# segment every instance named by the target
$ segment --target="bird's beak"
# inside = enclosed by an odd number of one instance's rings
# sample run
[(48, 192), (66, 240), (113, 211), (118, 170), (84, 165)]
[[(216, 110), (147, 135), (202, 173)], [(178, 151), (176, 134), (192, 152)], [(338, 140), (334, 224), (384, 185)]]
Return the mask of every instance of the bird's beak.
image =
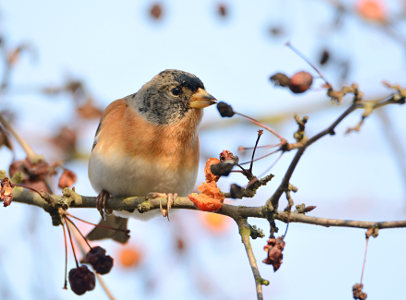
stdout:
[(201, 88), (197, 88), (199, 89), (191, 96), (190, 100), (189, 107), (193, 108), (202, 109), (206, 107), (216, 103), (217, 101), (214, 97)]

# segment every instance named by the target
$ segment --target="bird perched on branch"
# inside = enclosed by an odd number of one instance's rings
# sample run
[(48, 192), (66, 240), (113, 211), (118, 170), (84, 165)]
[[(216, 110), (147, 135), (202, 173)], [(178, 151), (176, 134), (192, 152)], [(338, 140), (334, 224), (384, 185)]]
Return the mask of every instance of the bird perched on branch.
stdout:
[[(199, 163), (199, 141), (197, 131), (197, 126), (202, 117), (202, 109), (215, 103), (216, 99), (205, 91), (202, 81), (194, 75), (186, 72), (171, 69), (161, 72), (144, 85), (136, 93), (115, 101), (108, 106), (103, 114), (95, 136), (89, 163), (88, 176), (93, 187), (99, 194), (97, 198), (97, 206), (103, 217), (103, 211), (109, 196), (144, 196), (151, 193), (163, 193), (171, 195), (176, 194), (184, 196), (191, 192), (195, 182)], [(97, 227), (88, 235), (88, 239), (112, 238), (120, 242), (124, 242), (129, 238), (121, 232)], [(107, 214), (107, 220), (101, 221), (105, 225), (113, 225), (113, 227), (126, 228), (127, 219)]]

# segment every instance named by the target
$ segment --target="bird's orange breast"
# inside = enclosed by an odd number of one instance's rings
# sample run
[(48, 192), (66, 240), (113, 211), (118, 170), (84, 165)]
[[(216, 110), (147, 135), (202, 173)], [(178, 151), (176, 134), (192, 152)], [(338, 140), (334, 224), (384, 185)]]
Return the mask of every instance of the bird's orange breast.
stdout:
[(127, 105), (125, 100), (121, 99), (113, 102), (107, 107), (103, 115), (98, 133), (96, 137), (97, 142), (93, 151), (107, 156), (111, 154), (134, 157), (159, 164), (168, 169), (180, 169), (194, 170), (198, 168), (199, 155), (199, 142), (196, 128), (201, 118), (202, 114), (200, 110), (191, 109), (178, 121), (173, 123), (162, 125), (151, 123), (137, 113), (133, 107)]

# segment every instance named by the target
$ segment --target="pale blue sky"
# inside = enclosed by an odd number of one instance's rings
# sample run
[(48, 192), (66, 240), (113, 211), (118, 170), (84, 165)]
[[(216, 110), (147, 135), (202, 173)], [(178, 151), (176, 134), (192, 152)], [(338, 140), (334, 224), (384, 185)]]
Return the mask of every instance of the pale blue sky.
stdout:
[[(340, 32), (331, 31), (328, 25), (333, 13), (323, 1), (231, 1), (229, 17), (223, 21), (215, 15), (216, 1), (164, 1), (164, 18), (158, 22), (148, 19), (149, 1), (31, 1), (11, 0), (0, 3), (0, 28), (10, 47), (26, 41), (35, 48), (36, 57), (24, 56), (13, 73), (11, 91), (0, 100), (19, 112), (18, 127), (38, 152), (47, 151), (36, 136), (44, 136), (71, 118), (69, 99), (62, 97), (48, 99), (31, 91), (37, 87), (61, 83), (68, 76), (82, 78), (102, 108), (113, 100), (132, 93), (164, 68), (176, 68), (191, 72), (200, 77), (211, 94), (230, 103), (240, 111), (253, 116), (288, 111), (295, 112), (296, 108), (329, 101), (319, 87), (322, 81), (315, 81), (315, 91), (295, 97), (287, 91), (273, 87), (268, 80), (270, 74), (281, 71), (291, 74), (296, 71), (313, 70), (283, 44), (289, 40), (313, 61), (317, 62), (317, 50), (324, 46), (337, 50), (338, 57), (355, 61), (347, 84), (355, 80), (368, 95), (381, 95), (389, 91), (381, 86), (382, 79), (405, 84), (405, 51), (376, 26), (367, 24), (354, 17), (348, 18)], [(132, 243), (143, 245), (147, 253), (142, 268), (132, 273), (115, 268), (105, 279), (118, 299), (253, 299), (255, 295), (253, 278), (235, 226), (225, 235), (215, 237), (200, 227), (194, 212), (178, 212), (170, 224), (161, 218), (145, 223), (131, 219), (133, 232)], [(357, 112), (340, 126), (335, 137), (328, 137), (311, 147), (303, 158), (291, 182), (300, 188), (293, 198), (296, 202), (317, 205), (316, 216), (377, 220), (405, 219), (405, 189), (391, 149), (387, 144), (379, 119), (375, 115), (368, 119), (361, 133), (344, 136), (345, 129), (356, 124), (360, 116)], [(364, 231), (351, 229), (328, 229), (306, 225), (290, 224), (282, 268), (274, 274), (269, 266), (262, 264), (264, 238), (253, 242), (262, 275), (272, 283), (264, 289), (265, 299), (350, 299), (352, 285), (359, 280), (364, 248)], [(63, 255), (62, 230), (51, 227), (50, 218), (40, 210), (16, 204), (0, 211), (3, 238), (0, 244), (0, 273), (10, 284), (15, 299), (73, 299), (72, 292), (62, 290), (63, 276)], [(380, 231), (378, 239), (371, 240), (364, 281), (368, 299), (389, 299), (405, 297), (404, 284), (406, 265), (405, 230)], [(202, 154), (214, 156), (224, 149), (235, 151), (240, 144), (251, 146), (255, 141), (257, 127), (238, 127), (201, 133)], [(168, 260), (161, 258), (167, 254), (173, 255), (171, 238), (174, 232), (185, 236), (193, 242), (185, 260)], [(312, 114), (308, 126), (309, 135), (327, 126), (345, 108), (333, 105), (325, 114)], [(291, 158), (289, 153), (274, 167), (275, 181), (255, 198), (241, 203), (260, 205), (277, 185)], [(81, 193), (94, 195), (87, 178), (87, 164), (83, 162), (69, 165), (80, 177), (76, 189)], [(403, 107), (388, 108), (400, 138), (406, 130)], [(209, 279), (213, 292), (203, 295), (197, 291), (194, 280), (196, 272)], [(82, 149), (90, 149), (96, 121), (80, 135)], [(288, 35), (275, 39), (269, 36), (268, 27), (273, 24), (284, 24)], [(293, 119), (277, 129), (289, 139), (296, 129)], [(158, 274), (160, 283), (152, 294), (145, 291), (148, 278)], [(219, 120), (218, 113), (213, 106), (206, 111), (203, 123)], [(12, 157), (3, 148), (1, 155), (0, 168), (6, 168)], [(82, 299), (103, 299), (103, 293), (98, 286), (95, 291), (85, 295)], [(244, 183), (240, 177), (234, 175), (219, 184), (225, 189), (232, 182)], [(35, 235), (26, 229), (30, 218), (39, 219)], [(97, 214), (83, 209), (74, 213), (97, 221)], [(333, 81), (337, 78), (336, 69), (328, 68), (322, 72)], [(272, 162), (273, 158), (256, 164), (258, 174)], [(249, 220), (268, 231), (266, 221)], [(118, 247), (111, 243), (104, 243), (112, 254)], [(275, 142), (271, 135), (265, 135), (262, 142)], [(394, 8), (397, 1), (388, 1)], [(40, 287), (46, 284), (48, 292)]]

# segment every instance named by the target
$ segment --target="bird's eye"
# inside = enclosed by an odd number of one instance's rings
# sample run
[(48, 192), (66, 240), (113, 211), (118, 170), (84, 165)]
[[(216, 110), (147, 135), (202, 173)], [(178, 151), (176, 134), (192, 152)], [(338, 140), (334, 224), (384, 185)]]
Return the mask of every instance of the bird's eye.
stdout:
[(176, 87), (172, 89), (171, 92), (174, 96), (179, 96), (181, 94), (181, 90), (182, 91), (180, 87)]

